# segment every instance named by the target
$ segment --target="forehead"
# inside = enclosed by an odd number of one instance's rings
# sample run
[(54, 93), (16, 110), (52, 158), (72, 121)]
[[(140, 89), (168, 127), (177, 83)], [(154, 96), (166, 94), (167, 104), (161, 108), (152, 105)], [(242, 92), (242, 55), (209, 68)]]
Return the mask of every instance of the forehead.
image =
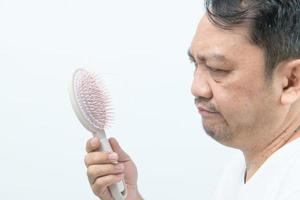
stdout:
[(250, 42), (248, 35), (248, 31), (246, 27), (240, 27), (231, 29), (233, 30), (228, 30), (222, 29), (213, 24), (209, 21), (208, 16), (204, 15), (199, 23), (195, 34), (193, 38), (190, 50), (191, 53), (200, 57), (216, 57), (216, 55), (222, 56), (226, 56), (226, 58), (231, 59), (237, 56), (237, 52), (241, 53), (254, 47)]

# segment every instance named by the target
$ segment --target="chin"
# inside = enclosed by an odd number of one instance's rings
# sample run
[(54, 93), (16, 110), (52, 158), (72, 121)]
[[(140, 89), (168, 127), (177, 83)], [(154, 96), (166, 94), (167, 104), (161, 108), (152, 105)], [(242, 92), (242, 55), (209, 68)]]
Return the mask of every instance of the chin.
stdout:
[(236, 146), (233, 141), (233, 135), (227, 128), (223, 127), (216, 127), (212, 128), (205, 126), (203, 126), (206, 133), (206, 134), (219, 143), (225, 146), (231, 147), (235, 148)]

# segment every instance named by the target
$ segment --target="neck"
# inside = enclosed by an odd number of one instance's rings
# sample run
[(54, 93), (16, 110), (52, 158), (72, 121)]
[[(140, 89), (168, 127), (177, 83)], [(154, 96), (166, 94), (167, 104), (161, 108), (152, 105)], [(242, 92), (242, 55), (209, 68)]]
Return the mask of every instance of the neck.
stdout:
[(255, 151), (251, 150), (252, 151), (243, 151), (246, 163), (246, 167), (245, 178), (244, 182), (247, 182), (255, 173), (266, 160), (275, 152), (283, 146), (292, 141), (300, 137), (300, 122), (298, 119), (297, 123), (293, 123), (287, 128), (283, 131), (275, 138), (273, 140), (266, 144), (261, 148), (255, 148)]

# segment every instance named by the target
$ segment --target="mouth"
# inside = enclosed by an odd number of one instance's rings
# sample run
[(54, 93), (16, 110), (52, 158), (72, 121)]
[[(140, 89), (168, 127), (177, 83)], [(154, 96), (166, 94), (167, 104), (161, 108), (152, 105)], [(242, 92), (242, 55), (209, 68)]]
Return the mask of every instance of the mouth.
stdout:
[(218, 112), (212, 111), (202, 106), (198, 105), (197, 104), (197, 108), (200, 115), (201, 114), (203, 116), (208, 116), (218, 114)]

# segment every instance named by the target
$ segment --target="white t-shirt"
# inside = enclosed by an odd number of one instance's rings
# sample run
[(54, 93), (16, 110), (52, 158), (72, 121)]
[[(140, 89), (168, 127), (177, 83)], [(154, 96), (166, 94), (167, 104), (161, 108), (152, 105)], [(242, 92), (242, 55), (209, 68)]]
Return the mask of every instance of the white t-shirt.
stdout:
[(299, 138), (285, 145), (270, 156), (252, 177), (244, 184), (244, 178), (246, 166), (242, 154), (233, 159), (225, 170), (216, 192), (214, 200), (300, 200), (300, 138)]

